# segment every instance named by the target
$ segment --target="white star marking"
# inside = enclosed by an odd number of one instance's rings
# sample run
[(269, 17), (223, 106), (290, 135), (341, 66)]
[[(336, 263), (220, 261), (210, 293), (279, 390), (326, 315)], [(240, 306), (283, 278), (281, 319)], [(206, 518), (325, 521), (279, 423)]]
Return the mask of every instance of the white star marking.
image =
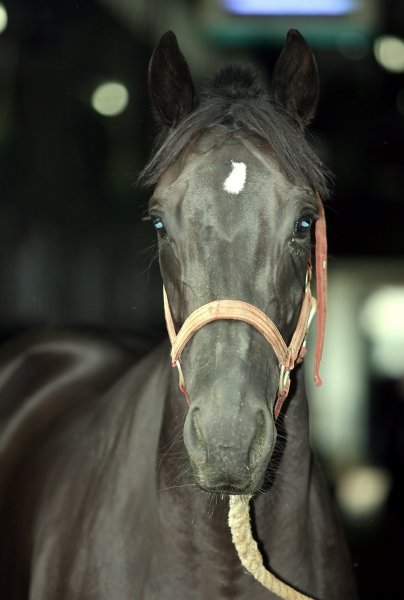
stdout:
[(223, 184), (223, 189), (227, 192), (231, 194), (239, 194), (243, 189), (245, 184), (246, 178), (246, 165), (242, 162), (237, 162), (231, 161), (232, 165), (232, 170), (226, 179)]

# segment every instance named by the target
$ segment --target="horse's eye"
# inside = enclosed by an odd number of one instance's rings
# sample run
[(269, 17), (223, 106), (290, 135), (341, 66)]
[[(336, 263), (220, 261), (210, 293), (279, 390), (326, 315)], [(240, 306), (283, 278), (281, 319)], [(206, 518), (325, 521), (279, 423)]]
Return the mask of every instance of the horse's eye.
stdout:
[(165, 233), (166, 232), (164, 224), (161, 218), (159, 217), (156, 217), (152, 218), (152, 223), (155, 230), (161, 235)]
[(313, 220), (310, 216), (306, 215), (302, 217), (296, 222), (295, 229), (295, 233), (298, 233), (303, 234), (309, 231), (313, 222)]

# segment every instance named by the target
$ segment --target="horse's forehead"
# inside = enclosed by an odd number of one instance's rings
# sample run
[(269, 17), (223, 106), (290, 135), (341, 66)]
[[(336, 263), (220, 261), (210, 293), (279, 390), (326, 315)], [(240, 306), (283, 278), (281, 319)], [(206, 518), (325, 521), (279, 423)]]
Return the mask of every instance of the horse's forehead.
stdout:
[(233, 138), (220, 143), (215, 142), (209, 137), (204, 137), (190, 148), (181, 161), (181, 165), (176, 165), (162, 178), (159, 188), (171, 188), (172, 192), (176, 192), (176, 188), (187, 189), (187, 195), (204, 190), (213, 190), (217, 193), (234, 197), (243, 193), (256, 194), (273, 185), (286, 188), (291, 186), (283, 175), (269, 151), (262, 147), (256, 141)]
[(248, 178), (251, 183), (255, 179), (264, 177), (272, 179), (278, 176), (279, 172), (274, 161), (270, 158), (269, 154), (261, 151), (254, 144), (236, 140), (232, 140), (212, 149), (205, 153), (191, 153), (187, 165), (188, 177), (208, 181), (230, 193), (236, 193), (243, 190)]

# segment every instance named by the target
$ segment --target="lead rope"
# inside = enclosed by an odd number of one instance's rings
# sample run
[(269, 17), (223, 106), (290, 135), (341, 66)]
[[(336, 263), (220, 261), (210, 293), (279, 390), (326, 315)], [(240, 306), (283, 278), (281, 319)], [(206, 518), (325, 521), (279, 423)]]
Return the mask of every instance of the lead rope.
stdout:
[(262, 556), (258, 548), (257, 543), (253, 537), (251, 528), (249, 504), (251, 497), (250, 495), (230, 495), (229, 506), (228, 523), (231, 531), (232, 539), (238, 554), (240, 561), (247, 571), (261, 584), (267, 589), (280, 598), (284, 600), (314, 600), (313, 598), (298, 591), (279, 579), (264, 567)]

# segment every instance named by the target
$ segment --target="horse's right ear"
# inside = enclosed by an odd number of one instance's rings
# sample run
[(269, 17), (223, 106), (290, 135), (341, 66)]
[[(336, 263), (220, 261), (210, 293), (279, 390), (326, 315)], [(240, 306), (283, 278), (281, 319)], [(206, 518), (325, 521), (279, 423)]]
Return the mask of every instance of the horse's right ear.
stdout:
[(177, 123), (193, 109), (195, 100), (195, 94), (193, 82), (187, 62), (178, 45), (174, 32), (168, 31), (161, 38), (152, 55), (149, 66), (149, 76), (148, 81), (150, 98), (158, 121), (165, 126), (171, 126)]

